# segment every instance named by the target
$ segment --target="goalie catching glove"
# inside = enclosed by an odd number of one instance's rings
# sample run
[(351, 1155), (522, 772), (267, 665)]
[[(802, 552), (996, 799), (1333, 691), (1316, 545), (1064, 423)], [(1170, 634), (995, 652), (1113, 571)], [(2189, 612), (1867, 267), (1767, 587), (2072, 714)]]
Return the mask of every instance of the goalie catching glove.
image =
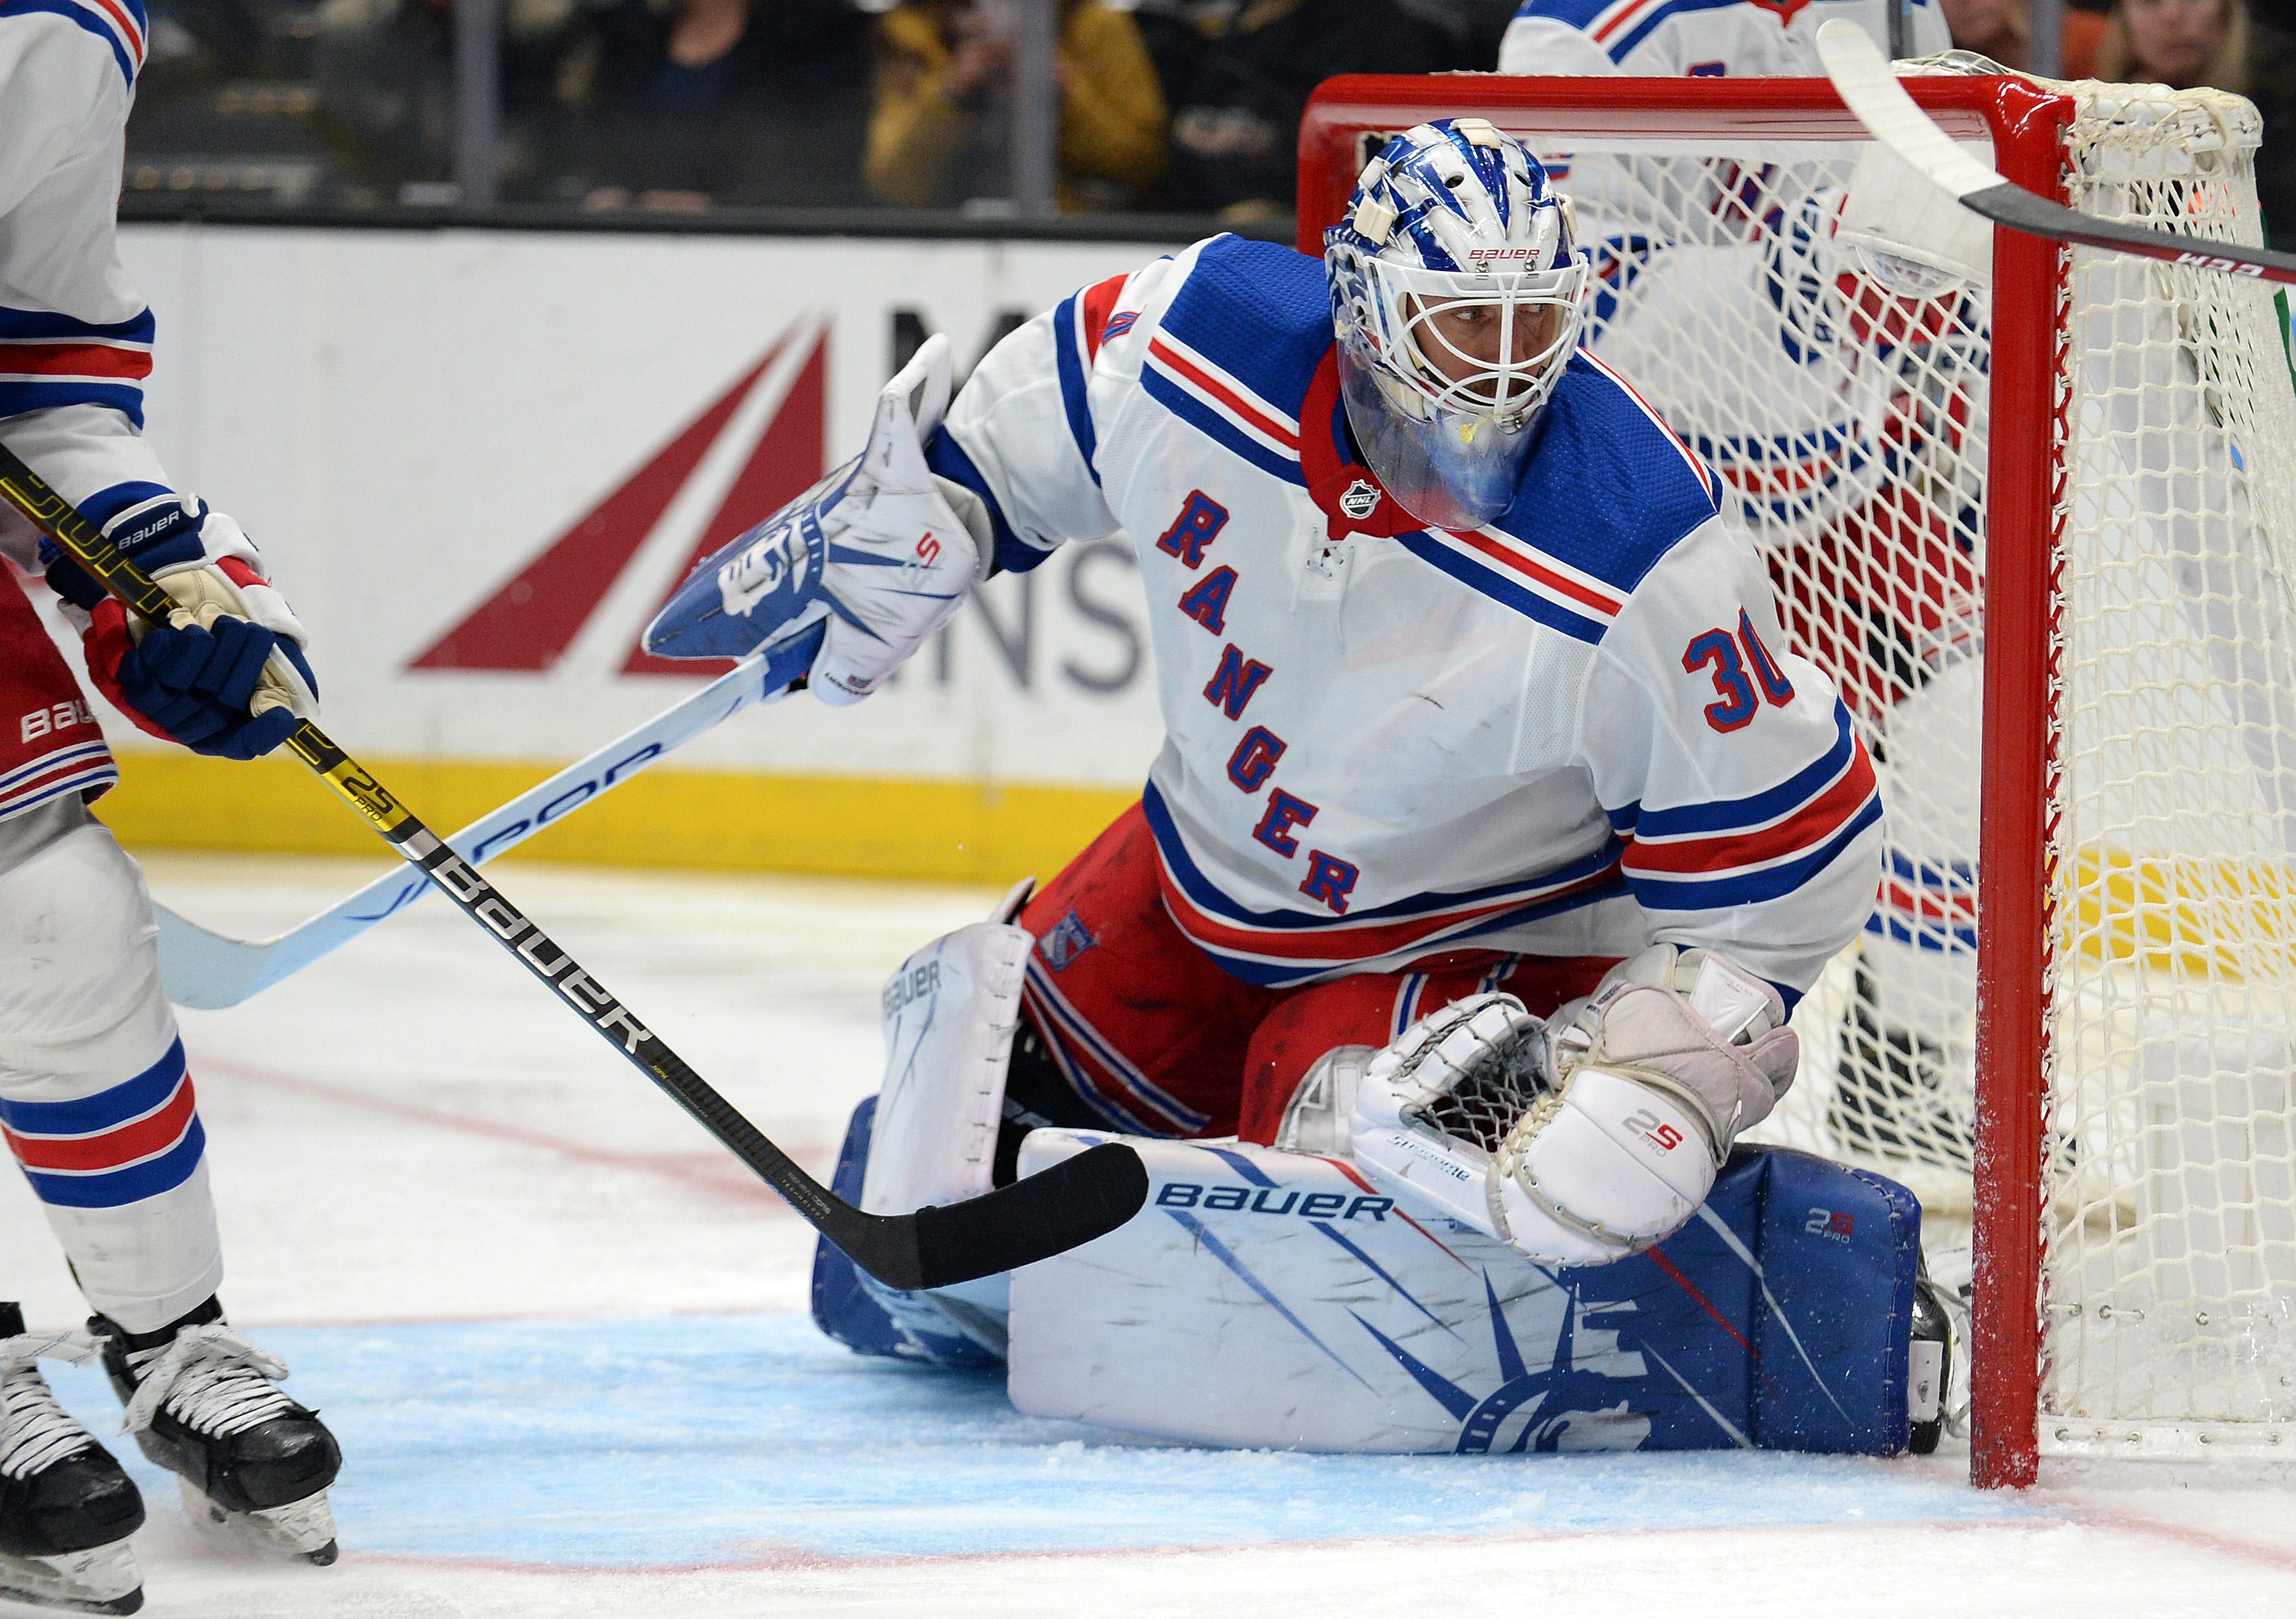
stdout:
[(814, 694), (834, 706), (857, 703), (943, 625), (987, 572), (994, 544), (989, 517), (978, 495), (929, 471), (922, 447), (939, 426), (951, 395), (947, 340), (936, 333), (882, 392), (863, 454), (700, 563), (645, 630), (646, 650), (664, 657), (741, 657), (826, 620), (826, 636), (808, 676)]
[(1507, 994), (1472, 995), (1423, 1018), (1370, 1060), (1357, 1088), (1351, 1132), (1355, 1158), (1387, 1188), (1410, 1191), (1535, 1259), (1566, 1265), (1607, 1263), (1645, 1249), (1676, 1232), (1700, 1207), (1738, 1135), (1767, 1117), (1792, 1081), (1800, 1052), (1777, 990), (1713, 953), (1659, 944), (1614, 969), (1596, 994), (1546, 1024)]
[(167, 625), (151, 625), (124, 606), (51, 540), (41, 543), (45, 576), (80, 629), (89, 673), (110, 701), (144, 730), (205, 754), (246, 760), (271, 752), (318, 709), (316, 681), (306, 656), (308, 633), (263, 571), (261, 557), (237, 523), (195, 497), (168, 493), (126, 508), (103, 527), (104, 535), (124, 556), (144, 569), (176, 603)]

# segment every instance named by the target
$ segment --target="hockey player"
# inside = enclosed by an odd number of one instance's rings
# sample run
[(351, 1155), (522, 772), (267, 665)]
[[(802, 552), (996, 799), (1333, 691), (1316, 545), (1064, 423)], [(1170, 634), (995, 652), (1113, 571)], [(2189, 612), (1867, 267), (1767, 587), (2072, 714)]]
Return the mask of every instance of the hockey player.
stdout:
[[(136, 1488), (100, 1444), (53, 1400), (37, 1362), (101, 1358), (146, 1456), (178, 1475), (193, 1515), (322, 1564), (335, 1555), (325, 1492), (340, 1462), (335, 1442), (314, 1415), (276, 1388), (286, 1369), (226, 1325), (216, 1294), (223, 1271), (192, 1081), (155, 961), (155, 925), (139, 870), (86, 809), (117, 777), (89, 704), (13, 573), (0, 581), (0, 1124), (95, 1312), (85, 1333), (29, 1335), (18, 1305), (0, 1303), (0, 1596), (121, 1614), (141, 1606), (141, 1581), (127, 1539), (144, 1516)], [(92, 518), (182, 604), (170, 627), (144, 630), (78, 567), (46, 550), (9, 507), (0, 548), (26, 575), (40, 565), (83, 629), (89, 673), (117, 708), (145, 730), (209, 754), (245, 760), (274, 749), (316, 703), (301, 629), (235, 522), (175, 488), (139, 435), (154, 322), (127, 286), (115, 251), (115, 210), (144, 17), (137, 0), (0, 0), (0, 440)]]
[[(1523, 75), (1627, 75), (1646, 77), (1823, 77), (1814, 40), (1824, 21), (1842, 18), (1857, 23), (1886, 51), (1890, 45), (1889, 15), (1899, 0), (1807, 0), (1800, 5), (1765, 0), (1524, 0), (1501, 42), (1498, 71)], [(1949, 50), (1951, 33), (1937, 0), (1912, 0), (1910, 56)]]
[[(1747, 538), (1721, 518), (1714, 477), (1618, 377), (1578, 346), (1592, 272), (1540, 165), (1488, 122), (1465, 119), (1413, 128), (1368, 165), (1323, 259), (1224, 236), (1080, 291), (996, 347), (939, 422), (945, 392), (923, 367), (889, 388), (864, 457), (688, 584), (649, 636), (664, 651), (692, 626), (750, 617), (760, 635), (831, 614), (812, 687), (832, 703), (867, 695), (991, 569), (1030, 569), (1064, 540), (1128, 530), (1140, 555), (1168, 738), (1142, 798), (1019, 914), (1026, 956), (937, 959), (888, 988), (887, 1008), (969, 976), (973, 1034), (947, 1016), (894, 1054), (868, 1163), (870, 1207), (935, 1177), (898, 1171), (900, 1155), (981, 1155), (979, 1118), (921, 1130), (939, 1075), (996, 1075), (1007, 1138), (1041, 1122), (1342, 1150), (1498, 1066), (1539, 1064), (1555, 1104), (1487, 1222), (1525, 1251), (1576, 1264), (1636, 1252), (1689, 1219), (1738, 1132), (1767, 1116), (1796, 1066), (1788, 1009), (1872, 909), (1881, 808), (1871, 767), (1827, 678), (1784, 650), (1767, 579)], [(1542, 1018), (1575, 1001), (1551, 1058)], [(1442, 1173), (1483, 1174), (1464, 1152)]]

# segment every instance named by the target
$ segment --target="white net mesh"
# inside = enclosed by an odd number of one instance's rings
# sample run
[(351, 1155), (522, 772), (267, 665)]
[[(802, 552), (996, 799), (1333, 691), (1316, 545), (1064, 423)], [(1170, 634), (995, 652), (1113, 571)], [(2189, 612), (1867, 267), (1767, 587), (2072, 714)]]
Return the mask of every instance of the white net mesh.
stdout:
[[(2058, 331), (2001, 334), (2060, 350), (2060, 638), (2046, 1228), (2045, 1443), (2126, 1442), (2161, 1424), (2271, 1424), (2296, 1418), (2296, 407), (2269, 287), (2085, 249), (2073, 253)], [(1887, 806), (1888, 868), (1876, 916), (1798, 1011), (1805, 1067), (1767, 1138), (1871, 1165), (1914, 1187), (1946, 1245), (1970, 1205), (1987, 436), (1992, 333), (1985, 292), (1936, 289), (1837, 250), (1831, 225), (1860, 146), (1686, 137), (1536, 141), (1577, 201), (1580, 238), (1601, 244), (1605, 283), (1590, 340), (1728, 482), (1772, 569), (1789, 635), (1834, 678), (1877, 761)], [(2072, 202), (2086, 212), (2256, 244), (2255, 112), (2232, 96), (2081, 85), (2064, 157)]]

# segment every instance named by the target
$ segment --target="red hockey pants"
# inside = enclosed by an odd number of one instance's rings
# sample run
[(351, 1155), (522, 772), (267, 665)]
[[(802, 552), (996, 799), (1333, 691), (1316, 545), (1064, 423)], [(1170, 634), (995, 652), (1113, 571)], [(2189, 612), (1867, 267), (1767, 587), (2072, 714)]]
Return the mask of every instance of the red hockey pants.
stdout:
[(1157, 853), (1144, 816), (1137, 805), (1127, 810), (1027, 906), (1020, 921), (1035, 937), (1023, 1011), (1077, 1093), (1113, 1126), (1131, 1133), (1168, 1137), (1226, 1136), (1269, 1145), (1297, 1084), (1318, 1058), (1341, 1045), (1385, 1046), (1416, 1019), (1466, 995), (1495, 989), (1514, 994), (1538, 1015), (1592, 990), (1615, 957), (1534, 958), (1485, 950), (1456, 950), (1427, 957), (1402, 972), (1369, 972), (1296, 988), (1266, 989), (1233, 978), (1177, 930), (1159, 893)]

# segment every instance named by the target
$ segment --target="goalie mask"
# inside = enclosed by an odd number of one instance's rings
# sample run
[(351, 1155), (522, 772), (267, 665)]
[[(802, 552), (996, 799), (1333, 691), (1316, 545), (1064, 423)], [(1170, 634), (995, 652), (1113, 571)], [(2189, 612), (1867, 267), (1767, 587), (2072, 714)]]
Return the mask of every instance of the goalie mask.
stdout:
[(1364, 169), (1342, 221), (1324, 234), (1345, 409), (1368, 466), (1412, 514), (1439, 527), (1472, 529), (1497, 518), (1510, 505), (1534, 436), (1530, 429), (1576, 349), (1592, 264), (1574, 245), (1566, 209), (1541, 166), (1517, 141), (1478, 118), (1421, 124), (1396, 138)]

